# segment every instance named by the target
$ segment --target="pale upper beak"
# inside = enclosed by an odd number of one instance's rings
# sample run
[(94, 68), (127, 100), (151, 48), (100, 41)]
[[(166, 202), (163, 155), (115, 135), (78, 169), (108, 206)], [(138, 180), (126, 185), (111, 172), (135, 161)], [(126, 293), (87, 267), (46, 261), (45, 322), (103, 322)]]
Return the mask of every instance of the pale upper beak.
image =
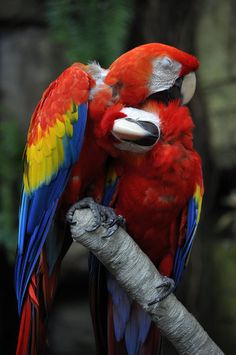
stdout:
[(112, 134), (118, 139), (122, 141), (129, 141), (141, 145), (146, 146), (150, 146), (154, 145), (159, 138), (160, 132), (158, 128), (154, 123), (145, 121), (136, 121), (131, 118), (123, 118), (115, 120), (112, 131)]
[(128, 117), (115, 120), (112, 129), (112, 134), (122, 143), (117, 145), (118, 148), (125, 150), (140, 151), (141, 146), (143, 151), (148, 150), (156, 143), (160, 136), (160, 129), (158, 124), (157, 117), (153, 114), (145, 111), (132, 108), (125, 108), (122, 110)]
[(183, 104), (187, 104), (192, 98), (195, 92), (196, 86), (196, 76), (194, 72), (190, 72), (190, 73), (185, 76), (184, 75), (183, 81), (181, 87), (182, 102)]

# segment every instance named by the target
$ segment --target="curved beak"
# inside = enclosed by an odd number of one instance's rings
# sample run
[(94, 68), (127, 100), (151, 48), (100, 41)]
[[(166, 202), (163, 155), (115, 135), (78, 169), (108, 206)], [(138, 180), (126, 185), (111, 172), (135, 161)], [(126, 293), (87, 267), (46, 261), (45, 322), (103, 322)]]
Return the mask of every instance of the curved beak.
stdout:
[(152, 122), (145, 121), (139, 120), (138, 121), (129, 117), (123, 118), (115, 120), (112, 130), (112, 133), (118, 140), (128, 142), (132, 142), (138, 145), (145, 146), (150, 146), (154, 145), (160, 136), (160, 132), (159, 128)]
[(192, 98), (195, 92), (196, 86), (196, 76), (194, 72), (190, 72), (190, 73), (185, 76), (184, 76), (181, 87), (182, 102), (183, 104), (187, 104)]

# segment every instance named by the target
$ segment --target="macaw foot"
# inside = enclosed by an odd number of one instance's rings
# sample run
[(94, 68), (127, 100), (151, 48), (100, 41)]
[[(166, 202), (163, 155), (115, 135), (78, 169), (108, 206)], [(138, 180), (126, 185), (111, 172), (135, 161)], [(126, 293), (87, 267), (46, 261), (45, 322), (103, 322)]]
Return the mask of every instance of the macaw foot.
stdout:
[(120, 226), (125, 227), (125, 219), (121, 216), (116, 214), (112, 208), (98, 204), (92, 198), (88, 197), (78, 202), (74, 205), (72, 207), (69, 211), (67, 217), (68, 221), (71, 223), (73, 219), (74, 212), (78, 209), (90, 208), (93, 215), (94, 221), (93, 226), (86, 228), (86, 232), (92, 232), (96, 230), (102, 225), (106, 230), (106, 234), (101, 237), (106, 238), (112, 236), (118, 228)]
[(156, 298), (156, 299), (148, 304), (150, 306), (165, 299), (166, 298), (172, 293), (175, 287), (175, 283), (173, 279), (169, 278), (166, 276), (162, 276), (162, 283), (156, 287), (156, 289), (160, 290), (161, 288), (160, 293)]

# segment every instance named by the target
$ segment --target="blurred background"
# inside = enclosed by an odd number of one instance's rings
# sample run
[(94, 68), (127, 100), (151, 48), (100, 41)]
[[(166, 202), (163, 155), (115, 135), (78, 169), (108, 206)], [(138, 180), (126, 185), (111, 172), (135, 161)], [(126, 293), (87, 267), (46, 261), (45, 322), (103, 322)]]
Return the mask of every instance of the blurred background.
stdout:
[[(76, 61), (85, 62), (96, 59), (105, 68), (123, 52), (140, 44), (151, 42), (161, 42), (175, 46), (194, 54), (200, 59), (201, 65), (198, 75), (197, 91), (190, 105), (195, 124), (195, 144), (202, 157), (206, 190), (201, 223), (189, 267), (178, 295), (187, 307), (198, 319), (226, 354), (235, 354), (236, 346), (236, 153), (236, 2), (232, 0), (164, 0), (11, 0), (0, 3), (1, 38), (0, 139), (0, 333), (1, 355), (14, 354), (17, 330), (17, 316), (13, 282), (13, 267), (17, 237), (17, 222), (22, 170), (22, 154), (30, 117), (43, 91), (48, 85), (67, 66)], [(93, 338), (87, 300), (87, 252), (79, 246), (73, 245), (64, 263), (58, 291), (49, 326), (50, 354), (58, 355), (95, 354)], [(176, 354), (167, 343), (165, 354)]]

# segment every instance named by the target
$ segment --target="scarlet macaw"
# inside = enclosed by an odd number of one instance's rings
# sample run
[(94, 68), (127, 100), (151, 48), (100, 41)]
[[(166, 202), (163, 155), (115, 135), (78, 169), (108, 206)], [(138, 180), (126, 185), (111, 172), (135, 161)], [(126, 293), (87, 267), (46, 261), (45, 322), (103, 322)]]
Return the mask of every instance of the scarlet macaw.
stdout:
[[(195, 86), (194, 72), (199, 66), (196, 58), (173, 47), (155, 43), (138, 47), (121, 56), (106, 71), (96, 64), (84, 65), (77, 63), (68, 68), (45, 91), (32, 117), (25, 152), (22, 200), (20, 209), (18, 246), (15, 279), (19, 313), (21, 318), (17, 354), (42, 354), (44, 350), (45, 325), (54, 295), (61, 261), (71, 242), (65, 221), (65, 213), (68, 207), (83, 197), (91, 196), (99, 202), (112, 205), (116, 211), (125, 217), (128, 231), (157, 266), (162, 273), (173, 277), (178, 282), (191, 247), (199, 217), (202, 192), (202, 183), (200, 161), (192, 146), (192, 123), (188, 110), (180, 105), (191, 100)], [(132, 305), (125, 294), (112, 278), (108, 276), (96, 261), (91, 260), (91, 294), (94, 298), (91, 302), (98, 349), (101, 354), (110, 353), (120, 354), (125, 351), (132, 355), (144, 350), (148, 354), (155, 352), (158, 339), (149, 319), (136, 305)], [(114, 231), (115, 216), (111, 212), (110, 221), (110, 233)], [(108, 326), (108, 341), (104, 335)], [(53, 217), (57, 223), (52, 227)], [(158, 147), (162, 153), (159, 157)]]
[[(193, 124), (189, 111), (186, 106), (180, 106), (179, 100), (174, 100), (166, 105), (148, 98), (141, 110), (128, 107), (123, 108), (117, 115), (113, 125), (112, 132), (119, 141), (115, 146), (122, 151), (113, 162), (113, 179), (109, 180), (107, 188), (108, 199), (113, 184), (113, 199), (111, 205), (118, 215), (125, 216), (128, 232), (163, 275), (172, 277), (175, 281), (175, 287), (178, 285), (184, 268), (187, 262), (200, 215), (203, 190), (201, 163), (200, 158), (193, 148), (192, 136)], [(107, 353), (108, 347), (108, 354), (156, 354), (160, 345), (160, 335), (156, 326), (152, 324), (149, 316), (136, 304), (132, 302), (123, 290), (106, 270), (92, 258), (91, 267), (91, 305), (99, 354)], [(107, 308), (107, 334), (104, 328), (104, 312)], [(100, 286), (106, 282), (107, 290)], [(105, 192), (103, 203), (107, 201)], [(171, 286), (166, 278), (166, 285)], [(114, 119), (113, 111), (110, 119)], [(80, 201), (75, 208), (80, 207)], [(73, 215), (74, 206), (71, 211)]]

